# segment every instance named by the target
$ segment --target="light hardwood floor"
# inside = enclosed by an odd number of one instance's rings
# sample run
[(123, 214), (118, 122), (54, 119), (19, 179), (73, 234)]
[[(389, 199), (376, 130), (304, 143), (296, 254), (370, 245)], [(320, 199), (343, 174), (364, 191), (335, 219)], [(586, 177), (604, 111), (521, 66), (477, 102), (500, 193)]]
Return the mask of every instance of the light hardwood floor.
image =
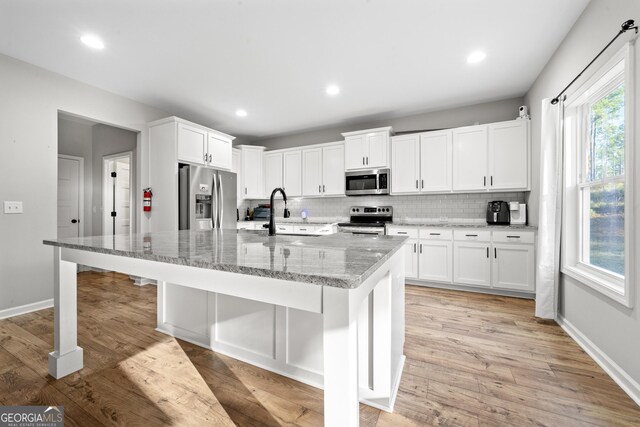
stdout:
[[(47, 354), (52, 348), (53, 311), (49, 309), (0, 321), (0, 405), (39, 404), (65, 405), (66, 425), (92, 426), (107, 425), (213, 425), (228, 426), (322, 425), (322, 392), (317, 389), (159, 333), (155, 331), (155, 286), (134, 287), (125, 275), (110, 273), (81, 273), (78, 280), (79, 344), (85, 350), (85, 369), (57, 381), (47, 375)], [(533, 318), (533, 301), (411, 286), (406, 286), (406, 363), (394, 414), (389, 414), (361, 404), (361, 426), (439, 425), (492, 426), (537, 426), (640, 425), (640, 408), (554, 323), (538, 322)]]

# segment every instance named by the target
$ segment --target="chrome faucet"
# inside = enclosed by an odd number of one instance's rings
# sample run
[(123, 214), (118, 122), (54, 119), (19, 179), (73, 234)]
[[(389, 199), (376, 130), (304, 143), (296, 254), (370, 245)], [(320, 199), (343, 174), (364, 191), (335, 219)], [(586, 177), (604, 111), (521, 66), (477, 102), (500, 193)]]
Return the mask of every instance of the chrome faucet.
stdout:
[(272, 192), (270, 198), (270, 209), (269, 232), (269, 236), (275, 236), (276, 234), (275, 220), (274, 207), (274, 199), (275, 195), (279, 192), (282, 194), (285, 205), (284, 212), (284, 218), (290, 218), (290, 212), (287, 208), (287, 197), (284, 189), (280, 188), (275, 188)]

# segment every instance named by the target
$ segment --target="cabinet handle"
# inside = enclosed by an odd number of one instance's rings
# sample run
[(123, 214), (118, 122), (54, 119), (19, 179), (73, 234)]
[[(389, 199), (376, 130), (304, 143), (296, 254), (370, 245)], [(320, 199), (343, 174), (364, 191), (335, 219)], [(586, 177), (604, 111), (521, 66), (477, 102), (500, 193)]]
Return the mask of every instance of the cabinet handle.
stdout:
[(418, 186), (418, 180), (416, 180), (416, 189), (420, 188)]
[(323, 193), (326, 192), (324, 183), (322, 186), (322, 191)]
[(245, 196), (247, 193), (247, 189), (245, 186)]
[(369, 160), (367, 155), (366, 160), (366, 165), (370, 164), (369, 163)]
[(498, 259), (497, 258), (497, 248), (494, 248), (494, 258)]
[(362, 164), (365, 165), (365, 160), (364, 155), (362, 159)]
[(486, 176), (484, 176), (483, 179), (483, 186), (487, 187), (486, 186)]
[(422, 253), (422, 244), (420, 244), (420, 253)]
[(490, 181), (492, 187), (493, 185), (493, 176), (491, 176)]
[(510, 235), (505, 236), (508, 238), (513, 238), (518, 239), (522, 236)]
[(212, 156), (213, 155), (209, 154), (209, 162), (212, 162)]
[(421, 182), (421, 188), (424, 189), (424, 179), (422, 179)]
[(403, 231), (399, 231), (396, 233), (405, 235), (408, 233)]
[(417, 251), (417, 245), (415, 242), (413, 245), (414, 253), (418, 252)]
[(428, 233), (431, 235), (437, 236), (441, 235), (441, 233)]
[(207, 159), (207, 155), (205, 152), (204, 156), (204, 160), (206, 163)]
[(321, 190), (321, 185), (319, 185), (319, 191), (318, 189), (319, 193), (323, 192)]
[(489, 247), (487, 247), (486, 249), (486, 253), (488, 253), (486, 255), (488, 259), (489, 257)]
[(464, 236), (469, 237), (478, 237), (478, 235), (476, 234), (467, 234)]

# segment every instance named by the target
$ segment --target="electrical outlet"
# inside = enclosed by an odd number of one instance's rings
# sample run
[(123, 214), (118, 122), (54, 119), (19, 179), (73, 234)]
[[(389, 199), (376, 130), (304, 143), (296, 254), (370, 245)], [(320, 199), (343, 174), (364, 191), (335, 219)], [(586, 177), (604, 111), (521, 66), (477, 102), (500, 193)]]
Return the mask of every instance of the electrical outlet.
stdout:
[(445, 216), (441, 216), (439, 219), (439, 222), (446, 222), (450, 221), (447, 219), (449, 218)]
[(4, 204), (4, 213), (7, 214), (22, 214), (23, 212), (23, 205), (22, 201), (5, 201)]

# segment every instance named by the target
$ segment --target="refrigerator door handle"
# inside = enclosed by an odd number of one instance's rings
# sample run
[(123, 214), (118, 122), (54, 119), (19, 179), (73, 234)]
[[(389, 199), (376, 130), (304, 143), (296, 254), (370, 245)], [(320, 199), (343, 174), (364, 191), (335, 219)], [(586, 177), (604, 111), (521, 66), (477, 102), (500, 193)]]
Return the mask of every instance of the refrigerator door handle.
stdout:
[(215, 206), (212, 206), (211, 212), (212, 220), (212, 229), (218, 228), (218, 200), (217, 181), (216, 177), (217, 175), (213, 173), (212, 192), (212, 204), (215, 203)]
[(222, 180), (222, 176), (218, 176), (219, 194), (218, 202), (219, 216), (219, 221), (218, 228), (222, 228), (224, 210), (222, 205), (224, 198)]

